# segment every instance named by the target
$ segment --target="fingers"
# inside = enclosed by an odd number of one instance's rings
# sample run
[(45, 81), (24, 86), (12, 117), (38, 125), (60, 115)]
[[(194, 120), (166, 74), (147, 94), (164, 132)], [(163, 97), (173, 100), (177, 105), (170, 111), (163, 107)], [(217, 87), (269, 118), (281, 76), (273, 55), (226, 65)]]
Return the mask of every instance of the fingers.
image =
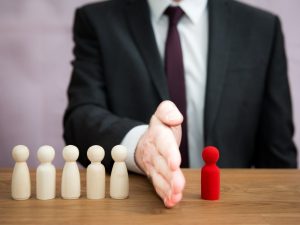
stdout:
[(183, 197), (182, 193), (178, 193), (180, 194), (173, 195), (173, 196), (171, 200), (174, 204), (176, 204), (182, 200), (182, 195)]
[(182, 198), (182, 194), (185, 184), (185, 179), (180, 169), (173, 171), (170, 170), (164, 158), (158, 153), (151, 155), (153, 163), (154, 164), (148, 163), (147, 169), (147, 173), (152, 181), (154, 188), (156, 192), (163, 201), (166, 207), (170, 208), (175, 206), (179, 202), (180, 202)]
[(161, 198), (163, 201), (166, 207), (170, 208), (174, 206), (179, 202), (181, 201), (182, 197), (182, 193), (184, 189), (185, 183), (185, 179), (182, 172), (179, 167), (176, 171), (171, 171), (169, 167), (167, 165), (166, 160), (158, 153), (154, 155), (153, 156), (153, 165), (152, 170), (150, 174), (155, 189), (157, 193)]
[(174, 171), (172, 175), (173, 179), (172, 177), (172, 190), (174, 194), (179, 194), (183, 192), (185, 185), (185, 178), (181, 170), (180, 169), (175, 171)]
[(157, 118), (164, 124), (168, 125), (169, 126), (176, 126), (180, 125), (183, 121), (183, 117), (182, 115), (174, 103), (170, 101), (163, 101), (158, 107), (154, 115)]
[(154, 187), (157, 193), (164, 201), (170, 199), (170, 198), (172, 194), (171, 186), (169, 184), (156, 170), (152, 170), (151, 173), (151, 177), (153, 184)]
[(168, 166), (166, 160), (159, 154), (157, 154), (155, 158), (154, 156), (153, 163), (154, 167), (157, 172), (158, 173), (163, 176), (163, 177), (169, 184), (172, 179), (172, 172)]
[(179, 167), (176, 171), (169, 170), (171, 169), (168, 166), (165, 158), (157, 151), (153, 151), (149, 155), (147, 160), (148, 164), (147, 168), (148, 172), (147, 174), (149, 175), (151, 179), (156, 192), (164, 202), (165, 206), (169, 208), (174, 206), (181, 201), (182, 197), (182, 193), (185, 185), (185, 179)]
[(179, 167), (176, 171), (171, 171), (167, 164), (165, 159), (158, 153), (157, 154), (153, 154), (153, 156), (152, 160), (153, 164), (152, 169), (154, 169), (156, 173), (160, 175), (168, 184), (168, 185), (171, 189), (171, 192), (175, 194), (183, 193), (182, 192), (185, 186), (185, 179), (183, 174)]
[(176, 170), (180, 167), (181, 161), (181, 157), (178, 145), (176, 140), (175, 137), (170, 129), (162, 127), (160, 130), (156, 132), (155, 145), (158, 152), (163, 156), (167, 163), (168, 167), (172, 170)]
[[(152, 170), (151, 173), (151, 179), (156, 192), (160, 197), (163, 201), (166, 207), (170, 208), (174, 206), (179, 202), (181, 201), (182, 197), (182, 193), (183, 189), (178, 193), (173, 192), (172, 188), (168, 182), (164, 179), (164, 177), (155, 170)], [(185, 185), (181, 185), (182, 187)]]
[(168, 200), (164, 201), (164, 203), (167, 208), (171, 208), (175, 206), (178, 202), (180, 202), (182, 198), (182, 194), (181, 193), (176, 195), (175, 195), (170, 199), (166, 199)]

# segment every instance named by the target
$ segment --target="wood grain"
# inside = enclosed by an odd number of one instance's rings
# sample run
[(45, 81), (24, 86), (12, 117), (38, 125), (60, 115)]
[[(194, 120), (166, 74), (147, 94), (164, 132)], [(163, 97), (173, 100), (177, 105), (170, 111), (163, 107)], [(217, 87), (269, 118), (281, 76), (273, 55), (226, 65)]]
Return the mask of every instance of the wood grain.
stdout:
[(43, 201), (35, 199), (35, 171), (31, 171), (32, 185), (32, 198), (25, 201), (16, 201), (11, 199), (10, 195), (11, 169), (0, 169), (0, 224), (23, 224), (51, 224), (55, 225), (60, 224), (106, 224), (199, 224), (261, 224), (265, 225), (294, 224), (300, 224), (300, 170), (255, 170), (225, 169), (221, 171), (221, 201), (206, 201), (200, 199), (200, 170), (184, 170), (187, 183), (183, 200), (179, 205), (172, 209), (166, 209), (156, 195), (147, 179), (138, 175), (130, 174), (130, 197), (125, 200), (116, 200), (109, 198), (109, 176), (106, 180), (106, 198), (102, 200), (86, 200), (85, 185), (85, 170), (81, 170), (82, 196), (79, 200), (64, 200), (59, 197), (60, 187), (61, 170), (57, 171), (57, 198), (53, 200)]

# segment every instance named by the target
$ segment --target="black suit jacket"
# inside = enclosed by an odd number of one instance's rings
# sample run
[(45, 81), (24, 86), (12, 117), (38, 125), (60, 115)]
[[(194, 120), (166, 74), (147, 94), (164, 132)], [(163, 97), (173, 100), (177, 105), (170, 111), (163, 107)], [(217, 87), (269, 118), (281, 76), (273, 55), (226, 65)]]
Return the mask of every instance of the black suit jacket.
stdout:
[[(205, 144), (217, 146), (220, 150), (220, 159), (218, 163), (219, 167), (296, 167), (296, 149), (292, 140), (293, 128), (290, 97), (287, 73), (286, 59), (280, 22), (276, 16), (258, 9), (234, 1), (222, 0), (209, 0), (209, 52), (204, 124)], [(128, 131), (135, 126), (147, 123), (161, 101), (169, 98), (167, 84), (162, 61), (159, 54), (150, 20), (149, 8), (146, 0), (113, 0), (84, 6), (76, 11), (74, 26), (74, 38), (75, 44), (72, 76), (68, 91), (69, 103), (64, 119), (64, 137), (67, 144), (77, 145), (80, 150), (79, 161), (86, 167), (89, 162), (86, 155), (87, 147), (96, 144), (103, 146), (106, 151), (104, 164), (111, 169), (112, 163), (110, 152), (112, 147), (120, 142)]]

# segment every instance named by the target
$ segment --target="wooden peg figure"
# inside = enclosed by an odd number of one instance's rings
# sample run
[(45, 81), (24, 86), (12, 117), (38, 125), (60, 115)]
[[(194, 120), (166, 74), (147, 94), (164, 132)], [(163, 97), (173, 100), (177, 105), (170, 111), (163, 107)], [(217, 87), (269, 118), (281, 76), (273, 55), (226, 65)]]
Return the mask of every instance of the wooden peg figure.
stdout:
[(63, 148), (63, 157), (65, 161), (65, 163), (62, 174), (61, 189), (61, 194), (62, 198), (67, 199), (78, 199), (80, 196), (81, 188), (80, 179), (80, 175), (77, 163), (76, 162), (79, 156), (79, 151), (77, 147), (72, 145), (69, 145)]
[(89, 148), (87, 152), (87, 156), (91, 163), (87, 168), (86, 180), (87, 180), (86, 186), (87, 192), (87, 198), (90, 199), (101, 199), (105, 198), (105, 167), (100, 163), (103, 159), (105, 154), (104, 150), (101, 146), (97, 145), (94, 145)]
[(212, 146), (207, 146), (209, 147), (205, 147), (202, 153), (203, 160), (204, 160), (206, 164), (204, 166), (201, 171), (201, 195), (202, 199), (209, 200), (218, 200), (220, 196), (220, 171), (216, 164), (219, 158), (219, 153), (218, 149)]
[(121, 145), (118, 145), (112, 148), (111, 154), (114, 161), (115, 161), (112, 169), (110, 181), (110, 194), (111, 198), (118, 199), (123, 199), (128, 198), (129, 194), (129, 181), (127, 168), (125, 162), (124, 162), (127, 156), (127, 151), (126, 147)]
[(56, 182), (56, 170), (52, 163), (51, 163), (53, 160), (55, 156), (55, 150), (50, 146), (45, 145), (39, 148), (37, 153), (37, 157), (40, 163), (40, 164), (37, 169), (36, 174), (36, 195), (37, 199), (42, 200), (48, 200), (53, 199), (55, 198)]
[(22, 145), (18, 145), (13, 148), (12, 152), (12, 156), (16, 163), (15, 164), (12, 175), (11, 192), (12, 198), (16, 200), (25, 200), (30, 198), (31, 192), (31, 186), (30, 175), (28, 167), (26, 161), (28, 159), (29, 155), (29, 150), (26, 146)]

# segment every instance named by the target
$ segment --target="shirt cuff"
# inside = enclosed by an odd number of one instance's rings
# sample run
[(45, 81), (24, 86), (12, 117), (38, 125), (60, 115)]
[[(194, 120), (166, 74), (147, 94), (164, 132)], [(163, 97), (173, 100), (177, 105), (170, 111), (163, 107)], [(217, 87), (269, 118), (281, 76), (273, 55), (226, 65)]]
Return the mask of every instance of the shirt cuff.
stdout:
[(144, 174), (144, 173), (138, 166), (135, 160), (135, 152), (138, 142), (140, 138), (146, 131), (148, 129), (148, 125), (140, 125), (133, 128), (126, 134), (121, 143), (121, 145), (125, 146), (127, 148), (128, 152), (127, 156), (125, 160), (126, 165), (129, 171), (134, 172), (140, 174)]

